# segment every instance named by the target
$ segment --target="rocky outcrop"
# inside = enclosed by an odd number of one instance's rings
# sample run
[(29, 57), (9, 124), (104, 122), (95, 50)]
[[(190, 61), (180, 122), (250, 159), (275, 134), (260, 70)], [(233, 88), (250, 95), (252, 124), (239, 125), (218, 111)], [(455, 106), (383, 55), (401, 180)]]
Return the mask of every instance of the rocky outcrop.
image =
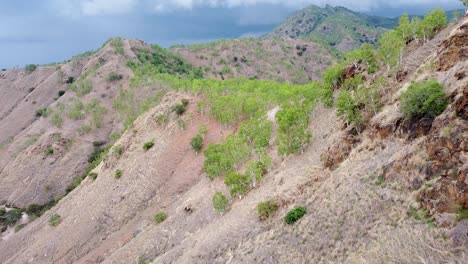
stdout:
[(457, 62), (462, 61), (468, 59), (468, 19), (465, 19), (464, 23), (459, 27), (452, 32), (449, 38), (444, 41), (441, 45), (439, 52), (440, 56), (438, 56), (437, 65), (437, 69), (441, 71), (445, 71), (449, 69), (454, 66)]

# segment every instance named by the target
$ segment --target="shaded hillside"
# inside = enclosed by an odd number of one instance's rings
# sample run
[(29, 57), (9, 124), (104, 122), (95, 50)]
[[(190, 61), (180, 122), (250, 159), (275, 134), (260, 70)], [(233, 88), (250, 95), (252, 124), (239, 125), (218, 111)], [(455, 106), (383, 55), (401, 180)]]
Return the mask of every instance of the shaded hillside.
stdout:
[(347, 51), (360, 47), (363, 43), (376, 44), (380, 35), (388, 29), (394, 28), (398, 24), (398, 19), (384, 18), (382, 17), (370, 16), (352, 11), (343, 7), (333, 7), (329, 5), (323, 8), (312, 5), (295, 13), (270, 33), (266, 37), (270, 37), (306, 38), (319, 39), (340, 50)]
[(171, 49), (174, 53), (178, 54), (189, 62), (203, 70), (203, 74), (207, 77), (222, 79), (236, 77), (246, 77), (256, 79), (264, 79), (280, 81), (286, 81), (294, 83), (305, 83), (311, 80), (319, 80), (322, 72), (336, 61), (335, 53), (331, 50), (315, 42), (301, 40), (269, 39), (237, 39), (235, 40), (224, 40), (206, 44), (202, 44), (187, 46), (176, 46)]

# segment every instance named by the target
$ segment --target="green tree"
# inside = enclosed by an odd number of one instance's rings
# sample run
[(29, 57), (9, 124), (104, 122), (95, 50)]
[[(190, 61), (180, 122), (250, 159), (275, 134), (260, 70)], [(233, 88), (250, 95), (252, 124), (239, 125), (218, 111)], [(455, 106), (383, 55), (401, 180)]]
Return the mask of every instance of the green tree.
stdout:
[(248, 142), (253, 145), (257, 152), (261, 152), (269, 146), (269, 142), (271, 137), (273, 126), (272, 122), (263, 117), (259, 118), (254, 118), (242, 124), (239, 129), (239, 134)]
[(250, 183), (249, 177), (246, 175), (233, 172), (229, 172), (226, 177), (225, 179), (225, 183), (230, 189), (230, 193), (232, 197), (236, 197), (237, 196), (240, 198), (248, 192)]
[(336, 89), (341, 82), (343, 77), (344, 71), (344, 66), (341, 64), (335, 64), (327, 69), (322, 75), (322, 78), (325, 84), (327, 84)]
[(422, 20), (418, 17), (414, 17), (411, 22), (411, 32), (413, 36), (417, 43), (420, 41), (425, 39), (425, 33), (424, 24)]
[(440, 8), (438, 8), (434, 10), (425, 15), (424, 20), (423, 22), (426, 24), (427, 28), (428, 37), (432, 37), (441, 29), (447, 25), (447, 18), (446, 13)]
[(278, 134), (277, 138), (278, 150), (280, 155), (287, 155), (297, 153), (303, 151), (307, 144), (310, 143), (311, 137), (311, 133), (308, 128), (309, 116), (307, 112), (301, 107), (295, 106), (286, 107), (277, 112), (276, 117), (278, 125)]
[(343, 119), (347, 124), (347, 125), (351, 125), (355, 127), (359, 127), (360, 126), (362, 122), (361, 117), (361, 112), (359, 108), (358, 108), (355, 100), (350, 92), (343, 90), (340, 94), (337, 99), (337, 116)]
[(380, 57), (383, 62), (387, 67), (387, 71), (391, 70), (398, 66), (400, 62), (403, 49), (405, 45), (403, 40), (396, 30), (393, 30), (383, 33), (378, 43), (379, 45), (379, 53)]
[(412, 39), (410, 20), (409, 15), (406, 13), (405, 13), (400, 17), (399, 21), (399, 25), (397, 29), (402, 38), (405, 42), (407, 42)]

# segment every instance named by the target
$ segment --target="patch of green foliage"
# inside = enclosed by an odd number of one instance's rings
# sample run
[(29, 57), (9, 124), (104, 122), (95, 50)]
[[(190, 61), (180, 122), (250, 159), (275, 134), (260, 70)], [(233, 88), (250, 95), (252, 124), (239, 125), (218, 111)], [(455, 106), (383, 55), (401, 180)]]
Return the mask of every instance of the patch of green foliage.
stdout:
[(46, 155), (52, 155), (54, 153), (54, 149), (50, 146), (46, 149), (46, 152), (45, 150)]
[(29, 64), (25, 66), (25, 71), (28, 73), (30, 73), (36, 70), (37, 66), (38, 65), (33, 64)]
[(296, 207), (288, 212), (284, 219), (285, 223), (289, 225), (293, 224), (303, 217), (306, 213), (306, 208), (304, 207)]
[(282, 109), (278, 111), (276, 115), (276, 119), (278, 124), (278, 132), (277, 139), (278, 151), (280, 155), (287, 155), (291, 154), (298, 153), (304, 150), (306, 146), (310, 143), (311, 137), (311, 133), (308, 127), (309, 119), (308, 112), (304, 110), (304, 107), (295, 106), (291, 106)]
[(258, 217), (260, 221), (264, 221), (269, 218), (273, 216), (277, 211), (279, 208), (278, 204), (273, 200), (266, 200), (268, 201), (261, 202), (257, 205), (257, 209)]
[(50, 113), (51, 112), (47, 109), (49, 108), (40, 108), (42, 109), (37, 109), (35, 113), (36, 117), (42, 117), (46, 118)]
[(401, 94), (400, 98), (401, 104), (400, 108), (405, 117), (409, 119), (426, 117), (433, 118), (441, 114), (447, 106), (448, 100), (443, 90), (443, 86), (435, 80), (429, 80), (427, 81), (422, 81), (413, 83), (409, 86), (408, 90)]
[(122, 74), (115, 73), (111, 73), (107, 78), (108, 81), (111, 82), (115, 81), (120, 80), (124, 77), (123, 76)]
[(216, 177), (223, 176), (234, 169), (238, 164), (249, 156), (250, 152), (249, 146), (246, 143), (242, 138), (236, 135), (229, 135), (224, 143), (216, 144), (210, 144), (204, 153), (206, 158), (204, 164), (204, 169), (210, 179), (214, 179)]
[(61, 216), (57, 214), (53, 214), (49, 219), (48, 221), (49, 225), (54, 227), (58, 226), (61, 222), (62, 220)]
[(245, 195), (248, 191), (249, 190), (250, 180), (248, 176), (247, 175), (233, 172), (228, 172), (225, 178), (225, 183), (230, 189), (230, 193), (232, 197), (237, 197), (235, 196), (241, 197)]
[(167, 219), (167, 214), (164, 212), (162, 211), (155, 214), (154, 218), (154, 222), (157, 224), (161, 223)]
[(94, 181), (95, 180), (97, 179), (98, 175), (98, 174), (94, 172), (90, 172), (88, 175), (88, 179), (89, 178)]
[(116, 179), (120, 179), (122, 175), (122, 170), (118, 169), (115, 171), (115, 177)]
[(144, 143), (143, 148), (146, 152), (147, 151), (150, 149), (154, 146), (154, 142), (152, 141)]
[(104, 116), (107, 112), (106, 108), (100, 105), (100, 103), (98, 99), (94, 98), (88, 103), (84, 106), (84, 111), (89, 114), (91, 114), (92, 119), (91, 120), (95, 128), (100, 128), (103, 126)]
[(257, 152), (262, 152), (268, 147), (272, 132), (273, 128), (273, 123), (262, 116), (263, 117), (254, 118), (242, 123), (239, 129), (239, 135), (243, 137), (248, 143), (252, 145)]
[(224, 195), (224, 194), (220, 192), (217, 192), (213, 195), (212, 200), (213, 206), (216, 211), (222, 213), (225, 211), (228, 205), (228, 200)]
[(22, 210), (18, 209), (11, 209), (7, 211), (4, 209), (0, 209), (0, 224), (6, 226), (12, 226), (16, 224), (16, 222), (20, 220), (22, 216)]
[(81, 97), (91, 92), (92, 88), (93, 88), (92, 85), (91, 81), (81, 79), (69, 85), (69, 88), (74, 92), (78, 95), (77, 96)]
[(110, 44), (113, 48), (114, 46), (114, 54), (118, 54), (124, 56), (125, 54), (124, 55), (123, 41), (121, 37), (117, 37), (110, 40)]

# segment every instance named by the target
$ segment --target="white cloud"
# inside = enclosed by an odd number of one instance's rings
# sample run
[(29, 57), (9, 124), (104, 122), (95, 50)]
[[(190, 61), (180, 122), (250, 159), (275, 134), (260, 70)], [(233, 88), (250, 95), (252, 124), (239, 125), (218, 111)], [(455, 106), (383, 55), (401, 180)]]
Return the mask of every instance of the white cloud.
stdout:
[(127, 13), (133, 10), (134, 7), (138, 4), (138, 0), (87, 0), (81, 2), (81, 9), (83, 14), (91, 16), (98, 15), (115, 15)]
[(162, 12), (171, 11), (179, 9), (189, 9), (206, 6), (213, 7), (226, 7), (228, 8), (246, 6), (251, 6), (259, 4), (270, 4), (283, 6), (289, 8), (296, 8), (303, 7), (310, 4), (315, 4), (321, 6), (328, 4), (335, 6), (343, 6), (358, 11), (369, 11), (373, 9), (384, 7), (404, 7), (427, 6), (440, 6), (451, 5), (455, 6), (460, 1), (456, 0), (390, 0), (392, 1), (384, 0), (50, 0), (55, 4), (62, 14), (73, 15), (79, 14), (88, 16), (111, 15), (115, 15), (129, 13), (135, 10), (137, 6), (142, 9), (147, 10), (152, 10), (156, 12)]

